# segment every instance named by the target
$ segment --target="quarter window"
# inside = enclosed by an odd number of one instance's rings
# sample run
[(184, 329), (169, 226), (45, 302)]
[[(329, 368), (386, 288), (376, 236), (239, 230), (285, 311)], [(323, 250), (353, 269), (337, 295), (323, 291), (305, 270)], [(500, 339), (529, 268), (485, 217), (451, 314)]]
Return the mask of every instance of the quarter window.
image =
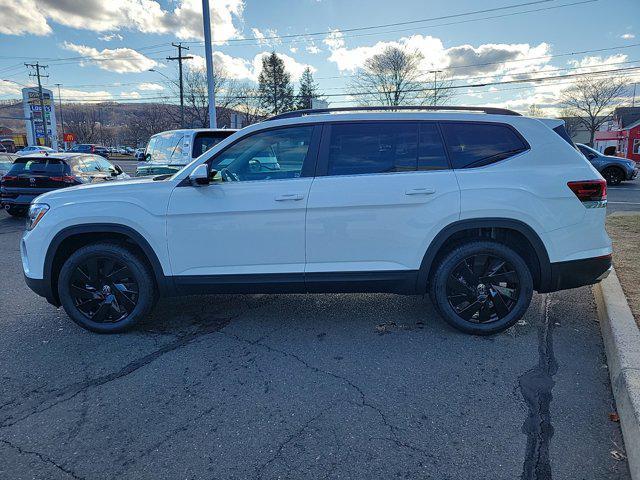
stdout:
[(382, 122), (373, 123), (355, 123), (333, 124), (331, 129), (328, 159), (328, 175), (348, 175), (395, 172), (404, 171), (415, 171), (417, 163), (417, 141), (418, 129), (416, 123)]
[(452, 162), (453, 168), (457, 169), (478, 167), (511, 157), (528, 149), (528, 147), (512, 129), (505, 125), (483, 123), (451, 122), (442, 123), (443, 133)]
[(217, 172), (215, 178), (224, 181), (247, 181), (294, 178), (300, 177), (305, 159), (311, 142), (313, 126), (305, 126), (279, 129), (256, 133), (240, 140), (215, 157), (210, 167)]

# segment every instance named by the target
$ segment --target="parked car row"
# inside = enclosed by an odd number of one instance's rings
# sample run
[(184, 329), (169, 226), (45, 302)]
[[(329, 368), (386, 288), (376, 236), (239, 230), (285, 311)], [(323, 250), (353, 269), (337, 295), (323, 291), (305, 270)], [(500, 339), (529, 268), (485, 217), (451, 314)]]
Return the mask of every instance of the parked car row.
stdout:
[(98, 154), (69, 152), (55, 153), (46, 152), (42, 154), (37, 153), (24, 156), (16, 155), (0, 155), (0, 206), (13, 216), (22, 216), (26, 214), (32, 200), (39, 195), (58, 189), (77, 185), (97, 183), (130, 178), (118, 165), (114, 165)]

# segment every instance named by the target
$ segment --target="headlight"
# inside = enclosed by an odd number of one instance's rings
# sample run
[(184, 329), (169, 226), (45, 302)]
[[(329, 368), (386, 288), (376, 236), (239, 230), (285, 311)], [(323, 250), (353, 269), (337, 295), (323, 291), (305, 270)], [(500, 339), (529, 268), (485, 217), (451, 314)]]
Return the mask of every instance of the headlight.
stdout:
[(32, 230), (37, 225), (49, 209), (49, 205), (45, 204), (31, 204), (28, 212), (28, 216), (26, 224), (26, 230)]

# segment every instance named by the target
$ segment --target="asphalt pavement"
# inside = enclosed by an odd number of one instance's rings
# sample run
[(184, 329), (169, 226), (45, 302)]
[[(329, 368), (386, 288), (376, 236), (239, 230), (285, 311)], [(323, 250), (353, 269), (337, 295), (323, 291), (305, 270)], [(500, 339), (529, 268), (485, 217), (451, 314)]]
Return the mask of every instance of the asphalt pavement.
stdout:
[(617, 211), (640, 211), (640, 178), (636, 178), (635, 180), (627, 182), (622, 182), (621, 185), (608, 187), (607, 191), (608, 197), (607, 214)]
[(223, 295), (161, 300), (152, 317), (134, 332), (116, 335), (98, 335), (80, 329), (59, 311), (31, 292), (23, 282), (18, 247), (24, 221), (0, 215), (0, 479), (244, 479), (248, 478), (335, 479), (407, 478), (416, 479), (629, 479), (619, 425), (608, 417), (615, 411), (593, 297), (589, 288), (535, 296), (525, 319), (505, 333), (487, 338), (467, 336), (451, 329), (435, 313), (428, 298), (377, 294), (306, 295)]

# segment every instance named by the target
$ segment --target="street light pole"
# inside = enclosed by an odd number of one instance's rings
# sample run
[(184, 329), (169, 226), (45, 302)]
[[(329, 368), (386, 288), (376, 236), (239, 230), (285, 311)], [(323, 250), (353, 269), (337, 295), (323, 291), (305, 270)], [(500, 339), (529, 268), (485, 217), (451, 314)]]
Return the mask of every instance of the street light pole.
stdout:
[(213, 77), (213, 62), (211, 38), (211, 26), (210, 17), (209, 0), (202, 0), (204, 36), (206, 62), (208, 95), (209, 123), (210, 128), (216, 128), (217, 124), (215, 105), (214, 78)]

